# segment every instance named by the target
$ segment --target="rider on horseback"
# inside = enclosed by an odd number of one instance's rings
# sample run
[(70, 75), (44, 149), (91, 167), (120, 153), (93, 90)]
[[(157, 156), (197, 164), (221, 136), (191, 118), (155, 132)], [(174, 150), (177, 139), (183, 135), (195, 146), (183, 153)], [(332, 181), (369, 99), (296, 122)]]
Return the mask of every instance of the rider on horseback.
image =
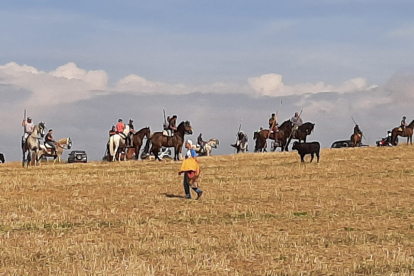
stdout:
[(205, 141), (203, 141), (202, 137), (202, 133), (200, 133), (197, 139), (197, 143), (200, 147), (200, 152), (204, 152), (205, 151), (204, 144), (205, 146)]
[(403, 116), (402, 118), (400, 127), (401, 127), (403, 135), (405, 133), (405, 129), (407, 125), (406, 121), (404, 120), (406, 120), (406, 116)]
[(24, 143), (26, 143), (27, 138), (31, 135), (33, 131), (35, 126), (30, 117), (27, 117), (27, 120), (23, 120), (22, 125), (24, 128)]
[(44, 144), (49, 146), (52, 150), (51, 154), (55, 153), (56, 155), (56, 150), (55, 141), (52, 136), (53, 132), (52, 128), (51, 130), (50, 128), (49, 131), (46, 136), (45, 139)]
[(278, 130), (276, 115), (275, 113), (272, 113), (271, 118), (269, 120), (269, 130), (272, 132), (277, 132)]
[(111, 130), (109, 132), (109, 137), (110, 137), (116, 134), (116, 127), (117, 126), (113, 125)]
[(359, 125), (355, 125), (354, 130), (354, 135), (359, 135), (357, 136), (362, 137), (362, 132), (359, 127)]
[(130, 132), (127, 136), (126, 139), (126, 145), (129, 146), (133, 146), (131, 142), (132, 140), (132, 135), (135, 134), (136, 131), (134, 129), (133, 121), (134, 120), (130, 119), (128, 124)]
[(176, 123), (177, 119), (177, 115), (173, 115), (168, 121), (168, 128), (171, 132), (171, 136), (174, 136), (174, 131), (178, 130), (177, 129)]
[(123, 121), (122, 119), (118, 119), (118, 122), (116, 126), (116, 133), (118, 134), (123, 133), (123, 132), (125, 128), (125, 124), (124, 126)]
[(299, 126), (300, 127), (303, 123), (303, 122), (302, 118), (299, 116), (298, 112), (295, 112), (295, 115), (290, 119), (292, 120), (290, 120), (293, 125), (293, 130), (297, 130)]

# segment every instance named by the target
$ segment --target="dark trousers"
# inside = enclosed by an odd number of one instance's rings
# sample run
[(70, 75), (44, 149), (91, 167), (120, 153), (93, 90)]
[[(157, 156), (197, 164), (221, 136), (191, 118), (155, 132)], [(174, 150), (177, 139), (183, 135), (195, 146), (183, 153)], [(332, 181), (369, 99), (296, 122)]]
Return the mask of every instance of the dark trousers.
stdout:
[[(184, 174), (184, 179), (183, 183), (185, 192), (186, 198), (191, 198), (190, 186), (189, 181), (188, 173), (186, 171)], [(202, 190), (194, 187), (195, 188), (192, 188), (197, 194), (202, 192)]]

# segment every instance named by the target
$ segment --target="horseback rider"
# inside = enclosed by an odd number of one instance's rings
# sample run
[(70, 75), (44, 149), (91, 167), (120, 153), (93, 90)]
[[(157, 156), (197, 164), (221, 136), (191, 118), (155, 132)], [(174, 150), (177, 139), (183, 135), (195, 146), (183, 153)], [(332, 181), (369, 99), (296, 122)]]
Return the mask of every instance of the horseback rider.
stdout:
[(169, 128), (169, 122), (171, 117), (169, 115), (166, 120), (166, 122), (165, 120), (163, 126), (164, 132), (165, 130), (168, 134)]
[(238, 147), (246, 136), (247, 136), (243, 131), (239, 131), (237, 135), (237, 140), (236, 144), (231, 144), (231, 146), (236, 147)]
[(51, 154), (56, 154), (56, 150), (55, 141), (52, 136), (53, 132), (52, 128), (51, 130), (50, 128), (45, 138), (44, 144), (49, 146), (50, 146), (52, 150)]
[(132, 142), (131, 144), (132, 139), (132, 135), (135, 134), (136, 131), (134, 129), (133, 121), (134, 120), (130, 119), (128, 124), (130, 132), (127, 136), (126, 139), (126, 145), (131, 146), (132, 146)]
[(27, 139), (32, 133), (34, 130), (35, 125), (34, 124), (31, 118), (32, 117), (27, 117), (27, 120), (23, 120), (22, 125), (24, 128), (24, 143), (26, 143)]
[(299, 116), (298, 112), (295, 112), (294, 116), (290, 120), (293, 125), (293, 130), (297, 130), (299, 126), (300, 127), (303, 123), (303, 121), (301, 117)]
[(200, 147), (200, 152), (204, 152), (205, 150), (205, 146), (204, 148), (205, 142), (206, 141), (203, 141), (202, 137), (202, 133), (200, 133), (197, 139), (197, 143)]
[(178, 130), (177, 129), (176, 124), (177, 119), (177, 115), (173, 115), (168, 121), (169, 124), (168, 127), (171, 132), (171, 136), (174, 136), (174, 131)]
[(109, 132), (109, 137), (110, 137), (116, 134), (116, 127), (117, 126), (113, 125), (111, 130)]
[(401, 121), (401, 125), (400, 126), (402, 130), (402, 134), (404, 135), (405, 133), (405, 129), (407, 125), (406, 121), (404, 120), (406, 120), (406, 116), (403, 116)]
[(362, 136), (362, 132), (359, 127), (359, 125), (355, 125), (354, 130), (354, 135), (358, 135), (360, 138)]
[(271, 118), (269, 120), (269, 130), (272, 132), (277, 132), (278, 130), (276, 118), (276, 114), (274, 113), (272, 113)]
[(124, 133), (123, 132), (125, 128), (125, 124), (124, 126), (123, 121), (122, 119), (118, 119), (118, 122), (116, 126), (116, 134)]

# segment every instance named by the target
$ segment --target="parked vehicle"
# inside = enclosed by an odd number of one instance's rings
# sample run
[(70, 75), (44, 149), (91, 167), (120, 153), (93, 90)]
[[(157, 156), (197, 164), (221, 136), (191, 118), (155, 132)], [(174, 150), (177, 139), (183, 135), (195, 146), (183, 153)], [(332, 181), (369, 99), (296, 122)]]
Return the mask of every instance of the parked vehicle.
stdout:
[(351, 140), (343, 140), (339, 141), (335, 141), (331, 146), (331, 148), (339, 148), (350, 147), (351, 145)]
[(81, 150), (74, 150), (76, 151), (71, 151), (68, 156), (68, 163), (87, 163), (87, 155), (85, 151)]

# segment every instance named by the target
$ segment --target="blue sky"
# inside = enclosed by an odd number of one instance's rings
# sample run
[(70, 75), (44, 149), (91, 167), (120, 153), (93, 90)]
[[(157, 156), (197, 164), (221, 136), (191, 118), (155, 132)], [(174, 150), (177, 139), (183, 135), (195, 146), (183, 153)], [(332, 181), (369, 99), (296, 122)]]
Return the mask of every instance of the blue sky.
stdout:
[[(222, 114), (228, 101), (234, 101), (234, 95), (242, 94), (240, 105), (248, 109), (249, 100), (260, 103), (268, 97), (278, 105), (280, 96), (298, 100), (284, 107), (283, 119), (287, 119), (299, 108), (304, 108), (309, 120), (323, 122), (334, 110), (339, 121), (357, 112), (369, 123), (381, 114), (378, 110), (386, 105), (395, 105), (395, 110), (408, 111), (407, 103), (396, 99), (411, 99), (413, 92), (410, 85), (414, 70), (414, 20), (412, 16), (414, 1), (326, 1), (241, 1), (9, 1), (0, 3), (0, 94), (3, 100), (0, 127), (11, 129), (12, 135), (0, 137), (0, 150), (15, 154), (10, 143), (20, 134), (21, 110), (28, 107), (37, 120), (55, 121), (47, 111), (70, 106), (74, 111), (78, 106), (106, 104), (111, 98), (98, 95), (119, 95), (139, 102), (148, 95), (154, 97), (154, 102), (163, 95), (191, 95), (195, 93), (222, 95), (223, 102), (218, 105), (205, 99), (197, 104), (207, 104), (203, 109), (195, 109), (193, 114), (185, 114), (185, 109), (167, 106), (169, 112), (176, 113), (200, 123), (209, 111)], [(264, 125), (267, 115), (276, 110), (262, 110), (254, 116), (240, 109), (233, 118), (237, 126), (240, 117), (249, 117), (250, 124)], [(134, 112), (120, 109), (112, 112), (113, 119), (106, 118), (98, 123), (105, 141), (107, 129), (118, 117), (134, 116)], [(353, 100), (362, 104), (335, 110), (333, 106)], [(234, 135), (218, 129), (219, 135), (230, 141)], [(154, 103), (152, 118), (158, 118), (161, 107)], [(52, 126), (57, 135), (66, 131), (65, 126)], [(384, 114), (398, 123), (401, 114)], [(350, 131), (338, 128), (337, 132), (344, 136)], [(375, 138), (388, 129), (388, 125), (376, 133)], [(83, 119), (74, 117), (74, 125)], [(83, 131), (72, 125), (71, 130)], [(88, 148), (88, 142), (83, 142), (82, 147)], [(331, 141), (327, 139), (324, 143), (328, 147)], [(309, 106), (319, 111), (308, 111)], [(145, 123), (156, 123), (142, 118)]]

